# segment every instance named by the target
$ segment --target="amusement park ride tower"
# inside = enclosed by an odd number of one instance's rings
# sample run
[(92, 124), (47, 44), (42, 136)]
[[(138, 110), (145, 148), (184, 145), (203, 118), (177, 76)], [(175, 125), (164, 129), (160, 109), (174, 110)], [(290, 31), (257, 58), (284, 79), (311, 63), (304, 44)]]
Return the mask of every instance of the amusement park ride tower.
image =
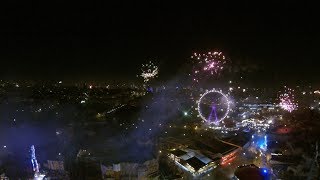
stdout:
[(40, 173), (39, 170), (39, 165), (36, 158), (35, 148), (34, 145), (31, 145), (31, 150), (30, 148), (31, 154), (31, 161), (34, 173), (34, 179), (37, 180), (41, 180), (43, 179), (45, 175)]
[(39, 173), (39, 167), (36, 157), (35, 152), (35, 148), (33, 144), (31, 147), (31, 161), (33, 169), (33, 170), (35, 173)]

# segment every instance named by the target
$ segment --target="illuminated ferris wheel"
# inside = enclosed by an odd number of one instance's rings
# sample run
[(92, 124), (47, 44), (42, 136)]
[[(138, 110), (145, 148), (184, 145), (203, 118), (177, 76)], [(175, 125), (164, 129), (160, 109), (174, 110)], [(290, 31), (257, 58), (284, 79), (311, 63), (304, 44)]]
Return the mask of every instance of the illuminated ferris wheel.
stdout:
[(228, 98), (225, 94), (220, 91), (214, 90), (207, 91), (203, 94), (202, 94), (200, 98), (197, 102), (197, 108), (199, 115), (200, 118), (209, 124), (217, 124), (226, 118), (229, 112), (230, 107)]

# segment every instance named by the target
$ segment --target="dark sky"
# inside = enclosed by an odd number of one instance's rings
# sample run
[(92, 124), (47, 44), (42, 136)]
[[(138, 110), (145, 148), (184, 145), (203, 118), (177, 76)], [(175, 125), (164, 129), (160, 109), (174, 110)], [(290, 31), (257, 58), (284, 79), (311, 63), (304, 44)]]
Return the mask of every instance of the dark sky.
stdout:
[(138, 2), (119, 2), (111, 4), (108, 0), (100, 3), (87, 2), (67, 3), (59, 0), (36, 3), (11, 1), (2, 5), (0, 11), (1, 26), (0, 31), (0, 49), (1, 67), (0, 78), (29, 79), (96, 79), (101, 80), (134, 78), (138, 72), (141, 64), (151, 59), (156, 59), (160, 64), (163, 76), (173, 76), (194, 51), (219, 49), (228, 54), (233, 62), (243, 61), (258, 64), (263, 68), (262, 76), (268, 76), (268, 71), (282, 78), (291, 80), (297, 78), (318, 81), (319, 53), (319, 35), (317, 6), (301, 1), (297, 3), (290, 1), (282, 1), (282, 3), (255, 3), (244, 1), (235, 4), (230, 2), (213, 1), (209, 4), (196, 1), (176, 3), (166, 3), (162, 1)]

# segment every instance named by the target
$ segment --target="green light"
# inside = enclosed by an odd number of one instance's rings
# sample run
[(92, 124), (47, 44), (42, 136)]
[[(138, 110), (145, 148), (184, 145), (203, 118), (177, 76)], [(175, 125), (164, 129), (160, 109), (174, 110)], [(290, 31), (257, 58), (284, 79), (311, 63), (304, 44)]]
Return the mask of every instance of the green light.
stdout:
[(188, 112), (184, 112), (184, 116), (187, 116), (188, 114)]

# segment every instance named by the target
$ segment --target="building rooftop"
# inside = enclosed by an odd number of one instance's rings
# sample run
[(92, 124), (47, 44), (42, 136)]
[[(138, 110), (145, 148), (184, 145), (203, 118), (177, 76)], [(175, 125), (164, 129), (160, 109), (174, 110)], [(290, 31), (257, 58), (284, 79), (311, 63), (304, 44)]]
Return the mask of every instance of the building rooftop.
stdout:
[(258, 167), (250, 166), (247, 166), (238, 168), (237, 169), (235, 172), (235, 176), (239, 179), (244, 180), (264, 180), (264, 177)]
[(179, 157), (182, 158), (180, 159), (186, 160), (191, 158), (194, 157), (194, 153), (192, 151), (191, 153), (189, 152)]
[(233, 146), (229, 144), (227, 144), (215, 139), (209, 139), (211, 140), (196, 141), (195, 144), (195, 148), (198, 149), (203, 150), (203, 149), (208, 151), (212, 153), (218, 153), (225, 154), (237, 148), (238, 147)]
[(186, 154), (187, 152), (184, 151), (180, 149), (176, 149), (176, 150), (171, 151), (172, 154), (178, 157), (179, 157)]
[(201, 161), (206, 164), (210, 163), (212, 160), (211, 159), (207, 157), (202, 154), (197, 154), (195, 157), (199, 159)]
[(203, 162), (202, 161), (195, 157), (193, 157), (185, 161), (190, 165), (190, 166), (194, 168), (195, 171), (197, 171), (201, 168), (207, 164)]
[(283, 155), (281, 156), (272, 156), (270, 161), (272, 162), (270, 163), (290, 164), (299, 164), (300, 162), (303, 158), (300, 156), (295, 156)]
[(227, 142), (235, 145), (238, 146), (242, 147), (250, 140), (251, 136), (249, 133), (243, 133), (239, 134), (239, 135), (228, 138), (222, 139)]

